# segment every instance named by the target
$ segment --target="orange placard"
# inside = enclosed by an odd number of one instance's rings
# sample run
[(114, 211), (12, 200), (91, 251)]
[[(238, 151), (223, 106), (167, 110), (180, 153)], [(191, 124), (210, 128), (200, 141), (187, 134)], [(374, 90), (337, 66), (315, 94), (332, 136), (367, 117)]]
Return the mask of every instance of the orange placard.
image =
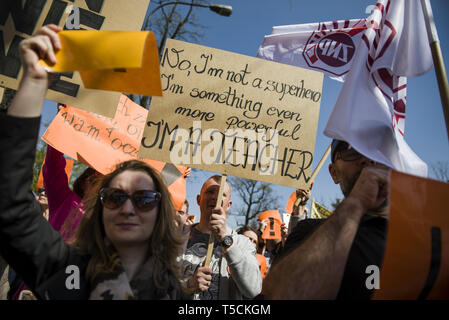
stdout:
[[(65, 170), (68, 180), (69, 182), (70, 180), (71, 172), (73, 167), (74, 161), (71, 159), (67, 159), (67, 158), (65, 159), (66, 163)], [(41, 167), (38, 179), (36, 185), (35, 189), (38, 191), (39, 189), (43, 187), (43, 176), (42, 169), (45, 162), (45, 157), (44, 160), (41, 166)]]
[(261, 254), (257, 254), (256, 256), (259, 264), (259, 268), (263, 279), (265, 279), (268, 270), (267, 267), (266, 257)]
[[(150, 31), (145, 41), (145, 48), (143, 53), (141, 66), (136, 68), (122, 68), (107, 70), (98, 70), (80, 71), (81, 77), (86, 88), (115, 91), (145, 95), (158, 96), (162, 96), (162, 89), (157, 46), (156, 40), (154, 34)], [(131, 46), (127, 51), (133, 51)]]
[(41, 59), (40, 63), (55, 72), (66, 72), (79, 71), (85, 88), (115, 91), (137, 94), (162, 96), (162, 92), (157, 45), (154, 33), (146, 31), (109, 31), (87, 30), (65, 30), (58, 33), (62, 48), (56, 54), (57, 64), (49, 65)]
[(372, 299), (449, 299), (449, 219), (447, 207), (447, 199), (449, 195), (449, 184), (393, 171), (391, 176), (390, 191), (390, 218), (385, 257), (380, 276), (380, 287), (375, 293)]
[[(112, 119), (69, 106), (62, 108), (44, 133), (42, 139), (59, 151), (90, 166), (102, 174), (106, 174), (112, 171), (118, 163), (138, 158), (137, 156), (148, 111), (122, 95), (114, 118)], [(176, 210), (180, 210), (185, 200), (185, 182), (184, 177), (185, 167), (164, 162), (148, 159), (139, 159), (148, 163), (161, 173), (165, 180), (173, 199)]]
[(293, 192), (289, 198), (286, 207), (286, 213), (292, 213), (293, 211), (294, 204), (297, 198), (296, 197), (296, 191), (293, 191)]
[(280, 214), (278, 210), (269, 210), (261, 213), (258, 217), (259, 221), (262, 221), (267, 220), (267, 226), (263, 232), (261, 238), (266, 239), (281, 239), (281, 226), (282, 222)]

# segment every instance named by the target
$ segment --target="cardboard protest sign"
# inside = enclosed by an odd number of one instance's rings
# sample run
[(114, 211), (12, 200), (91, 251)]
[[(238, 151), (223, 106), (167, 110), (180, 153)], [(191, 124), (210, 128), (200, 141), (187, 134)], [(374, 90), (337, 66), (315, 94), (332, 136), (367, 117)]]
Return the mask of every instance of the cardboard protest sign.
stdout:
[[(81, 29), (98, 30), (141, 30), (141, 29), (150, 0), (60, 0), (56, 1), (44, 0), (26, 0), (24, 1), (0, 1), (0, 86), (11, 88), (17, 90), (22, 74), (22, 70), (18, 52), (20, 41), (33, 35), (41, 26), (52, 23), (64, 28), (67, 19), (74, 11), (74, 6), (79, 7), (80, 25)], [(112, 118), (115, 113), (115, 109), (120, 99), (120, 93), (86, 89), (82, 83), (79, 72), (58, 74), (50, 85), (46, 98), (55, 101), (87, 110)]]
[(281, 239), (281, 226), (282, 222), (280, 214), (278, 210), (269, 210), (263, 212), (259, 214), (258, 219), (260, 221), (268, 220), (267, 221), (267, 226), (263, 232), (261, 238), (264, 239)]
[(161, 58), (161, 73), (163, 97), (153, 97), (140, 149), (139, 156), (186, 165), (197, 168), (272, 183), (306, 189), (311, 173), (321, 95), (323, 74), (317, 72), (180, 41), (169, 39)]
[[(42, 139), (61, 152), (88, 165), (104, 175), (111, 172), (118, 163), (129, 160), (138, 159), (138, 151), (145, 121), (148, 111), (122, 95), (115, 117), (112, 119), (69, 106), (62, 108), (44, 133)], [(152, 165), (163, 176), (172, 195), (176, 209), (181, 208), (185, 200), (185, 184), (184, 175), (186, 167), (149, 159), (139, 159)]]
[[(71, 172), (73, 167), (74, 161), (71, 159), (66, 159), (68, 158), (65, 159), (66, 163), (65, 170), (68, 180), (69, 182), (70, 180)], [(41, 167), (38, 179), (36, 184), (35, 189), (38, 190), (44, 186), (42, 169), (44, 164), (45, 164), (45, 157), (44, 160), (41, 166)]]
[(372, 299), (440, 299), (445, 300), (449, 299), (449, 219), (447, 213), (447, 198), (449, 194), (449, 184), (393, 171), (391, 175), (390, 190), (390, 213), (387, 242), (385, 256), (380, 276), (380, 287), (375, 293)]
[(55, 72), (65, 72), (80, 71), (81, 76), (84, 86), (88, 88), (147, 95), (162, 95), (157, 44), (153, 33), (144, 31), (114, 31), (71, 30), (58, 32), (62, 48), (56, 54), (57, 64), (49, 65), (44, 61), (40, 61), (42, 65)]

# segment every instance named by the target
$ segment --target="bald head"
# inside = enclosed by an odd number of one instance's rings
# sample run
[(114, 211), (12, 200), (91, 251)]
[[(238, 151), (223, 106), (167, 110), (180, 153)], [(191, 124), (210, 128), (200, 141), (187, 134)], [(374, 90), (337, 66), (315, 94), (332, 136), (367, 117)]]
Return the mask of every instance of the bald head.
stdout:
[[(197, 202), (200, 207), (201, 213), (201, 217), (206, 216), (210, 216), (212, 209), (217, 205), (218, 194), (220, 187), (222, 176), (218, 175), (214, 175), (207, 179), (203, 185), (200, 193), (197, 197)], [(231, 187), (227, 182), (223, 192), (222, 204), (221, 205), (226, 213), (230, 207), (232, 203), (231, 198)]]

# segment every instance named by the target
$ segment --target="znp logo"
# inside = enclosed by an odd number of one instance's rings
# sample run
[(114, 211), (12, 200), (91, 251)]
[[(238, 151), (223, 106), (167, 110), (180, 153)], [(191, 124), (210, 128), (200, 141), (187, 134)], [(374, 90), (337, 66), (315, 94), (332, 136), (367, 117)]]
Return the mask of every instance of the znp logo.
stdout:
[(303, 52), (303, 56), (307, 64), (310, 68), (317, 69), (330, 73), (336, 76), (342, 76), (348, 72), (352, 61), (356, 46), (363, 32), (366, 28), (366, 22), (364, 18), (359, 20), (352, 20), (336, 21), (324, 23), (320, 23), (318, 29), (311, 34), (306, 44)]

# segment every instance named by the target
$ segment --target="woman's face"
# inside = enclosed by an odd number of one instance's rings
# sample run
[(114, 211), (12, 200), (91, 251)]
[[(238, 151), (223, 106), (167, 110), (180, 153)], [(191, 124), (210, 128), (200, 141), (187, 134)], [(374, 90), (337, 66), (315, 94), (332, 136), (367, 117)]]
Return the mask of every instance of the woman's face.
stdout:
[(48, 205), (48, 201), (47, 197), (46, 192), (47, 191), (43, 190), (41, 191), (40, 191), (38, 196), (38, 200), (41, 205), (46, 206)]
[[(122, 205), (115, 209), (110, 209), (103, 205), (103, 222), (106, 235), (116, 248), (120, 247), (141, 245), (148, 246), (148, 241), (152, 234), (157, 218), (159, 210), (159, 204), (155, 205), (152, 209), (145, 211), (135, 207), (129, 197)], [(151, 177), (147, 174), (141, 171), (132, 171), (128, 170), (121, 173), (114, 178), (108, 187), (123, 190), (126, 194), (131, 195), (137, 191), (144, 190), (157, 191)]]

